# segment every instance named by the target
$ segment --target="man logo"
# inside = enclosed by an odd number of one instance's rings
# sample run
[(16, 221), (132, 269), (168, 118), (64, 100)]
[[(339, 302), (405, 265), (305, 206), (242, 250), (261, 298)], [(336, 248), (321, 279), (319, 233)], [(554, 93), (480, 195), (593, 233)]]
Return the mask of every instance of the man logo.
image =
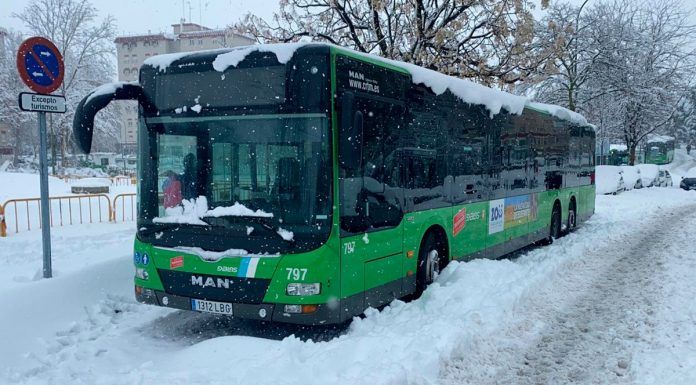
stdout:
[(192, 275), (191, 278), (191, 286), (198, 286), (202, 288), (211, 287), (222, 289), (229, 289), (230, 283), (230, 278), (219, 278), (207, 277)]

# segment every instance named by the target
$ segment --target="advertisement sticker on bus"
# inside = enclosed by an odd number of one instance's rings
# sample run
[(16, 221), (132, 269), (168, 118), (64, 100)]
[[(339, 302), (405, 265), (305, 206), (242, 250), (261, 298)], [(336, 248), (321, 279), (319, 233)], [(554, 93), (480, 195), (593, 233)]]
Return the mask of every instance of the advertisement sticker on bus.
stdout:
[(504, 210), (505, 206), (505, 199), (497, 199), (489, 202), (489, 229), (488, 233), (492, 234), (500, 232), (504, 230), (505, 226), (504, 220), (505, 220)]
[(455, 236), (465, 227), (466, 223), (466, 207), (464, 207), (454, 216), (453, 223), (453, 236)]
[(170, 259), (170, 269), (174, 269), (178, 268), (183, 267), (184, 263), (184, 261), (183, 256), (178, 256)]

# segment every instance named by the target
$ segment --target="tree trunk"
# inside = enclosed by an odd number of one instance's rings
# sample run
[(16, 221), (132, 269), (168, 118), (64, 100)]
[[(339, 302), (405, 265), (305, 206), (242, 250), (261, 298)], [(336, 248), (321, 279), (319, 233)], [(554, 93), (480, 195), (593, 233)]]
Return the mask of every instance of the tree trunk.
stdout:
[(634, 166), (635, 165), (636, 155), (636, 151), (637, 143), (630, 143), (629, 146), (629, 164), (630, 166)]

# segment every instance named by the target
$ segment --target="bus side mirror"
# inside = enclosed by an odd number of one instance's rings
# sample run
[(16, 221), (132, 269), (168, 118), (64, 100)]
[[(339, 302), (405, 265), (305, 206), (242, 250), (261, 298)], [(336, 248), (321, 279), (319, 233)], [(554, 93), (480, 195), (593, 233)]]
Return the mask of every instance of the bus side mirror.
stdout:
[(91, 92), (81, 100), (76, 109), (73, 122), (73, 135), (79, 150), (86, 154), (90, 154), (94, 129), (94, 119), (97, 113), (104, 108), (113, 100), (138, 100), (142, 106), (145, 101), (144, 93), (141, 86), (133, 83), (117, 82), (102, 85)]
[(341, 123), (339, 139), (339, 165), (346, 170), (357, 170), (361, 167), (363, 134), (363, 114), (359, 111), (355, 111), (354, 95), (350, 92), (346, 92), (342, 97), (341, 106)]

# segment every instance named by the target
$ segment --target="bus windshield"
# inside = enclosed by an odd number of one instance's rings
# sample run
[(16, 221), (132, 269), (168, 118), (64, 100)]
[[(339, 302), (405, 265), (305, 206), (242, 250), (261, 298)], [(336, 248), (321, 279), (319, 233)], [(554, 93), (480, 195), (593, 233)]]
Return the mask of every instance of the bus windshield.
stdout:
[(150, 185), (150, 191), (141, 191), (140, 224), (169, 223), (188, 224), (207, 227), (237, 228), (241, 225), (262, 224), (269, 229), (282, 229), (301, 234), (327, 230), (330, 216), (330, 162), (327, 118), (322, 114), (290, 114), (286, 115), (273, 115), (221, 116), (194, 118), (152, 118), (147, 120), (150, 140), (148, 152), (155, 155), (146, 170), (142, 170), (142, 178), (156, 178), (156, 186)]

